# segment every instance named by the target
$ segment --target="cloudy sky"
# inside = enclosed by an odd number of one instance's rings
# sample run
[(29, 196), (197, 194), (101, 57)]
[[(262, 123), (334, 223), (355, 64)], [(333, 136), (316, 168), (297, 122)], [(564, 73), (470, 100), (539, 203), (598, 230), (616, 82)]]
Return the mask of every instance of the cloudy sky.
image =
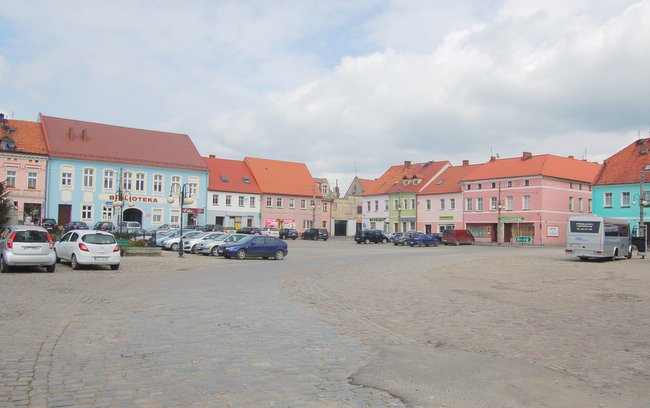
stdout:
[(34, 1), (0, 0), (0, 110), (15, 119), (36, 120), (38, 113), (74, 119), (189, 134), (201, 154), (236, 159), (251, 156), (305, 162), (315, 177), (327, 177), (345, 190), (355, 174), (368, 178), (378, 177), (391, 165), (411, 161), (448, 160), (457, 166), (463, 159), (484, 163), (492, 154), (510, 158), (524, 151), (569, 155), (598, 162), (650, 131), (650, 0), (272, 0), (101, 1), (87, 0)]

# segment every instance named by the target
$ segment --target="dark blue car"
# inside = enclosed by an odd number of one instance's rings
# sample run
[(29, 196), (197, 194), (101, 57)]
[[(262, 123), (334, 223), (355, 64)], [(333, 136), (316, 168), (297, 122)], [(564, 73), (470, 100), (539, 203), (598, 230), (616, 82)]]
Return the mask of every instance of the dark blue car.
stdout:
[(269, 236), (254, 236), (250, 235), (236, 242), (225, 243), (219, 246), (216, 253), (227, 258), (236, 257), (239, 259), (244, 259), (248, 257), (261, 257), (265, 259), (272, 257), (278, 260), (284, 259), (288, 252), (288, 247), (285, 241), (275, 237)]
[(432, 234), (416, 233), (411, 235), (410, 235), (408, 239), (408, 243), (411, 247), (416, 246), (422, 247), (423, 246), (436, 246), (440, 243), (440, 239), (436, 236)]

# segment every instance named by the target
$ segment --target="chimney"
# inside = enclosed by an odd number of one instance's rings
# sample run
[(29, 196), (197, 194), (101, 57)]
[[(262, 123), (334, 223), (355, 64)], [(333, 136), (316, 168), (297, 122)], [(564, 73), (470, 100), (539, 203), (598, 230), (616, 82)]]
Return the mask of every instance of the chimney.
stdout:
[(469, 164), (469, 160), (463, 160), (462, 163), (463, 166), (468, 166)]
[(574, 156), (573, 155), (569, 155), (568, 158), (570, 159), (574, 159)]
[(404, 166), (406, 167), (410, 167), (411, 163), (411, 161), (404, 161)]
[(83, 129), (82, 132), (81, 137), (82, 141), (87, 142), (88, 140), (88, 134), (86, 129)]
[(494, 162), (496, 161), (496, 157), (495, 156), (491, 156), (490, 158), (490, 162)]
[(643, 145), (644, 142), (643, 139), (638, 139), (636, 142), (637, 145)]
[(75, 135), (74, 134), (73, 129), (74, 128), (70, 127), (67, 133), (68, 139), (72, 141), (73, 140), (75, 139)]
[(531, 158), (532, 158), (532, 153), (530, 152), (526, 152), (524, 151), (522, 155), (522, 160), (527, 160)]
[(215, 158), (215, 155), (214, 154), (210, 154), (209, 157), (210, 158)]

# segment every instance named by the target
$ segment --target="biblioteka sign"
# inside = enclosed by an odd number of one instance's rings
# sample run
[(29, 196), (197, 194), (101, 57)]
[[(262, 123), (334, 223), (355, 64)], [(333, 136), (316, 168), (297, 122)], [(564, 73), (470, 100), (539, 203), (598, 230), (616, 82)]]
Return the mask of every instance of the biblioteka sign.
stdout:
[[(154, 197), (132, 196), (128, 197), (124, 197), (124, 201), (134, 202), (155, 203), (159, 203), (158, 198)], [(113, 194), (109, 196), (109, 200), (113, 200), (113, 201), (117, 199), (117, 196)]]

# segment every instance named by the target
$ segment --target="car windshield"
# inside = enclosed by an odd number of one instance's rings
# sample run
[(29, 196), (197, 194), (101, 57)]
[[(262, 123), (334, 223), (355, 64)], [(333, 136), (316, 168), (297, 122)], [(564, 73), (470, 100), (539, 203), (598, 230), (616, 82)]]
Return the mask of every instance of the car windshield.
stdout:
[(44, 231), (29, 230), (27, 231), (17, 231), (13, 240), (15, 242), (48, 242), (48, 233)]
[(91, 244), (112, 244), (116, 243), (115, 239), (112, 235), (104, 234), (87, 234), (81, 237), (83, 242)]

